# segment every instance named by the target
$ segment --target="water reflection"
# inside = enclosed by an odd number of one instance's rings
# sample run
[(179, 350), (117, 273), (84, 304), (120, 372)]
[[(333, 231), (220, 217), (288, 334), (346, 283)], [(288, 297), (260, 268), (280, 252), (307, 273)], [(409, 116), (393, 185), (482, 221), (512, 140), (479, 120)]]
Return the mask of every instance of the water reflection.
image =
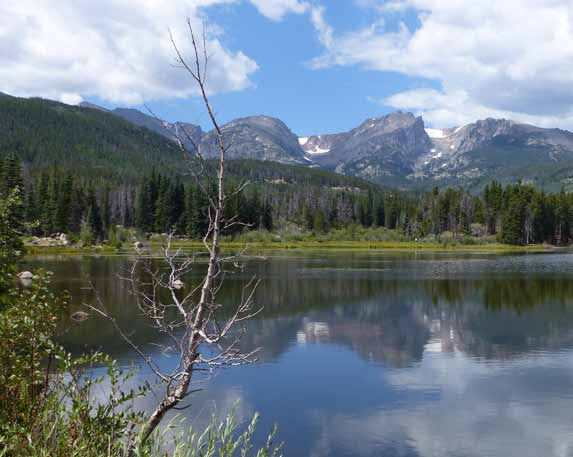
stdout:
[[(265, 413), (264, 428), (277, 419), (290, 456), (542, 456), (573, 456), (573, 260), (567, 254), (525, 255), (398, 254), (346, 253), (342, 255), (318, 253), (312, 256), (291, 255), (247, 262), (245, 270), (230, 277), (221, 300), (229, 304), (254, 273), (262, 280), (255, 300), (265, 307), (261, 318), (248, 323), (249, 330), (242, 343), (246, 349), (263, 346), (259, 364), (223, 372), (210, 382), (209, 389), (195, 397), (192, 420), (200, 423), (214, 408), (225, 412), (234, 399), (241, 398), (245, 417), (257, 409)], [(159, 342), (156, 335), (141, 319), (125, 284), (116, 278), (130, 263), (126, 258), (30, 259), (30, 268), (40, 265), (54, 271), (57, 287), (71, 291), (75, 306), (94, 299), (90, 290), (82, 288), (91, 280), (122, 326), (141, 344)], [(126, 363), (136, 357), (107, 323), (93, 318), (81, 323), (72, 322), (61, 341), (76, 352), (100, 347)], [(144, 369), (139, 379), (150, 375)]]

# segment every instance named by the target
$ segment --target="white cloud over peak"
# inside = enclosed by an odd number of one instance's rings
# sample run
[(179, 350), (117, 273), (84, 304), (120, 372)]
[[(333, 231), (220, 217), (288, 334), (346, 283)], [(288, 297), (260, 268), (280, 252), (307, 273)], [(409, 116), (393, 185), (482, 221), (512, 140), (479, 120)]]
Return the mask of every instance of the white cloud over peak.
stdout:
[[(169, 39), (168, 28), (172, 29), (174, 38), (185, 54), (191, 56), (185, 20), (189, 17), (196, 31), (200, 34), (210, 6), (237, 3), (241, 0), (97, 0), (63, 0), (56, 3), (47, 0), (3, 0), (0, 4), (0, 91), (23, 96), (41, 96), (75, 104), (87, 96), (95, 96), (117, 104), (139, 104), (145, 101), (166, 98), (192, 96), (196, 91), (195, 85), (183, 71), (174, 67), (174, 53)], [(222, 31), (215, 24), (209, 24), (207, 31), (207, 48), (210, 55), (208, 78), (208, 87), (211, 92), (219, 92), (243, 90), (251, 85), (250, 77), (258, 68), (257, 63), (241, 51), (227, 49), (221, 40)], [(304, 13), (309, 5), (297, 0), (249, 0), (265, 17), (277, 21), (288, 13)]]
[[(326, 52), (312, 62), (314, 68), (342, 65), (357, 65), (373, 70), (398, 72), (410, 76), (431, 80), (427, 88), (414, 90), (392, 96), (387, 101), (393, 108), (416, 109), (427, 117), (451, 125), (486, 115), (502, 115), (520, 120), (534, 120), (539, 123), (573, 127), (573, 3), (569, 0), (447, 0), (402, 0), (387, 2), (368, 0), (359, 3), (379, 11), (379, 18), (369, 27), (342, 33), (329, 32), (333, 37), (328, 43), (323, 40), (325, 27), (317, 28)], [(417, 17), (418, 25), (412, 25), (411, 16)], [(430, 89), (437, 82), (441, 90)], [(406, 26), (406, 13), (411, 18)]]

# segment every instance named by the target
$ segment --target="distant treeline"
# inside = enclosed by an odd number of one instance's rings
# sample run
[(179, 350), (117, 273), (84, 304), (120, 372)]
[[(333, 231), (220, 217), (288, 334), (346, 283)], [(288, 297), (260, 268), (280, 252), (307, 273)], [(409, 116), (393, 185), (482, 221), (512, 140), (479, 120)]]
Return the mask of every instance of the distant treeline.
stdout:
[[(534, 243), (569, 244), (572, 240), (573, 194), (564, 192), (549, 194), (523, 183), (504, 186), (496, 182), (489, 183), (480, 195), (473, 195), (460, 188), (437, 189), (414, 196), (369, 185), (327, 173), (297, 171), (297, 167), (265, 166), (264, 173), (252, 163), (230, 162), (232, 173), (228, 189), (227, 218), (236, 221), (225, 229), (228, 236), (251, 229), (277, 230), (285, 229), (324, 232), (354, 224), (398, 230), (410, 239), (439, 238), (447, 234), (454, 239), (481, 237), (517, 245)], [(5, 195), (13, 187), (20, 187), (23, 195), (22, 219), (29, 223), (29, 233), (35, 235), (50, 235), (56, 233), (77, 234), (88, 231), (95, 240), (105, 240), (117, 226), (132, 227), (146, 233), (164, 233), (172, 231), (183, 237), (199, 238), (207, 228), (209, 183), (206, 179), (200, 185), (191, 180), (152, 171), (137, 184), (116, 182), (94, 177), (78, 176), (62, 168), (54, 167), (23, 177), (19, 160), (14, 154), (8, 154), (0, 163), (1, 183), (0, 194)], [(251, 182), (242, 192), (235, 192), (240, 185), (241, 178), (250, 178)]]

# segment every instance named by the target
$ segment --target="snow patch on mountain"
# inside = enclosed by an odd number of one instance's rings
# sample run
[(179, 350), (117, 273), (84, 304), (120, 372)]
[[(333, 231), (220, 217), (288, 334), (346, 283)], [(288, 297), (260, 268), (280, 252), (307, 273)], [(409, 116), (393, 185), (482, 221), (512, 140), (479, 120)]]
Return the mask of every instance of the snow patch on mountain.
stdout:
[(427, 134), (430, 138), (442, 138), (446, 137), (446, 135), (444, 131), (440, 129), (429, 128), (425, 128), (425, 130)]
[(316, 146), (312, 149), (304, 151), (308, 154), (314, 155), (317, 154), (325, 154), (331, 151), (330, 150), (329, 148), (322, 148), (318, 146)]
[(301, 146), (303, 146), (308, 142), (309, 138), (310, 137), (300, 137), (299, 136), (298, 141)]

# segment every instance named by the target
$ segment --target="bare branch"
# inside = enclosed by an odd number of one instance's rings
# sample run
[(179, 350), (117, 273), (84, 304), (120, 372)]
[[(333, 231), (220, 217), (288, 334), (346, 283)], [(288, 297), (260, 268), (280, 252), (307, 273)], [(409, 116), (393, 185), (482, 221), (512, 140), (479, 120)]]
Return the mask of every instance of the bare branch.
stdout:
[(151, 259), (138, 258), (124, 279), (130, 286), (140, 312), (158, 332), (167, 336), (170, 344), (156, 344), (162, 354), (179, 353), (178, 364), (171, 373), (162, 372), (153, 359), (145, 354), (116, 323), (102, 305), (90, 308), (113, 323), (120, 335), (128, 342), (166, 386), (165, 394), (140, 430), (139, 439), (143, 444), (158, 426), (169, 410), (187, 408), (180, 403), (196, 390), (190, 388), (195, 383), (204, 381), (216, 368), (239, 365), (253, 361), (257, 350), (243, 353), (239, 343), (246, 330), (242, 322), (258, 316), (262, 309), (253, 309), (254, 294), (259, 283), (254, 277), (247, 282), (231, 313), (220, 319), (219, 314), (225, 307), (216, 300), (227, 274), (242, 268), (237, 259), (243, 256), (246, 248), (235, 255), (223, 257), (220, 251), (220, 239), (223, 231), (232, 227), (245, 225), (234, 216), (225, 219), (224, 213), (227, 200), (241, 193), (249, 182), (244, 182), (229, 194), (225, 194), (225, 160), (228, 147), (209, 100), (206, 85), (208, 62), (207, 39), (204, 25), (201, 40), (197, 41), (190, 19), (186, 20), (193, 56), (187, 61), (169, 29), (169, 35), (178, 67), (185, 71), (197, 86), (202, 102), (211, 122), (219, 155), (214, 180), (210, 180), (212, 163), (206, 161), (199, 146), (184, 129), (175, 132), (180, 149), (189, 153), (184, 145), (191, 145), (193, 154), (187, 154), (197, 160), (198, 170), (190, 169), (199, 187), (208, 199), (208, 225), (202, 240), (208, 257), (207, 270), (200, 282), (193, 284), (191, 273), (197, 264), (195, 256), (187, 256), (179, 249), (173, 249), (173, 233), (169, 234), (161, 251), (162, 267), (157, 267)]

